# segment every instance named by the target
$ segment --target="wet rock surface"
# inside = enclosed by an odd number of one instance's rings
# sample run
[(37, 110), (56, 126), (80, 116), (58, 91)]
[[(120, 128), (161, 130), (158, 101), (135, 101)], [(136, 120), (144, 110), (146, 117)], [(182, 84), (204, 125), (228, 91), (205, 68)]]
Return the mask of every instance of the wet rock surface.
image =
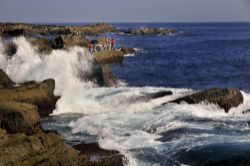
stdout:
[[(11, 165), (42, 165), (65, 166), (115, 166), (124, 165), (125, 158), (116, 151), (107, 151), (102, 149), (96, 144), (81, 144), (74, 146), (80, 153), (80, 154), (73, 148), (65, 144), (59, 134), (55, 131), (43, 130), (41, 126), (39, 113), (44, 117), (49, 115), (54, 108), (58, 97), (54, 96), (53, 93), (55, 86), (55, 81), (51, 79), (46, 80), (40, 83), (33, 81), (23, 83), (16, 87), (13, 86), (14, 82), (6, 75), (4, 71), (0, 70), (4, 79), (1, 79), (2, 89), (0, 89), (0, 149), (1, 147), (0, 156), (0, 166)], [(3, 88), (8, 85), (9, 89)]]
[(72, 146), (77, 150), (81, 152), (80, 153), (82, 156), (82, 163), (81, 161), (79, 165), (82, 166), (123, 166), (126, 162), (125, 158), (119, 152), (111, 150), (105, 150), (101, 149), (97, 143), (93, 143), (89, 144), (88, 144), (83, 143)]
[(170, 96), (174, 94), (173, 93), (172, 91), (159, 91), (159, 92), (147, 94), (146, 95), (135, 98), (133, 98), (129, 101), (132, 102), (149, 102), (151, 100), (161, 98), (166, 96)]
[(1, 128), (12, 134), (21, 132), (26, 134), (28, 135), (40, 132), (41, 130), (40, 118), (35, 105), (25, 104), (27, 103), (20, 103), (11, 101), (8, 101), (4, 102), (0, 102), (0, 124)]
[(116, 87), (118, 85), (118, 81), (117, 79), (113, 74), (110, 67), (108, 66), (110, 65), (103, 65), (102, 67), (102, 71), (104, 79), (106, 86), (111, 87)]
[(78, 157), (77, 152), (73, 149), (64, 144), (63, 140), (59, 136), (52, 133), (47, 134), (43, 133), (39, 133), (28, 136), (22, 133), (12, 134), (6, 133), (5, 130), (0, 129), (0, 149), (1, 147), (0, 156), (0, 165), (29, 165), (43, 165), (68, 166), (72, 165), (74, 166), (78, 165)]
[(43, 132), (40, 122), (40, 118), (38, 112), (38, 108), (50, 109), (52, 107), (51, 98), (53, 98), (53, 107), (55, 107), (54, 95), (53, 94), (55, 84), (53, 80), (47, 80), (41, 83), (31, 82), (22, 84), (18, 87), (9, 86), (10, 78), (1, 70), (2, 74), (6, 77), (1, 83), (7, 83), (9, 89), (0, 89), (0, 149), (1, 147), (0, 156), (0, 165), (52, 165), (59, 166), (78, 165), (78, 161), (79, 157), (76, 151), (65, 144), (59, 135), (49, 132)]
[(4, 51), (4, 55), (5, 54), (10, 57), (14, 55), (15, 53), (16, 55), (17, 49), (17, 45), (13, 42), (10, 42), (6, 43), (4, 47), (5, 47)]
[[(230, 109), (239, 105), (243, 103), (243, 97), (240, 91), (239, 90), (226, 88), (222, 89), (218, 88), (215, 88), (200, 92), (190, 95), (179, 98), (170, 102), (171, 103), (176, 103), (180, 104), (181, 102), (185, 102), (189, 104), (197, 104), (203, 102), (208, 103), (215, 104), (219, 106), (225, 110), (225, 112), (229, 112)], [(168, 103), (164, 103), (163, 105), (167, 104)]]
[(1, 68), (0, 71), (0, 90), (2, 86), (2, 88), (9, 88), (13, 87), (14, 83), (15, 84), (8, 76)]
[(40, 83), (32, 82), (24, 83), (17, 87), (13, 87), (10, 89), (0, 89), (0, 101), (13, 101), (31, 104), (37, 106), (38, 108), (39, 115), (42, 117), (48, 116), (55, 109), (55, 105), (59, 97), (55, 96), (54, 95), (55, 81), (51, 79), (44, 81)]
[(136, 53), (136, 50), (133, 48), (121, 47), (121, 50), (125, 56), (127, 54), (132, 54)]

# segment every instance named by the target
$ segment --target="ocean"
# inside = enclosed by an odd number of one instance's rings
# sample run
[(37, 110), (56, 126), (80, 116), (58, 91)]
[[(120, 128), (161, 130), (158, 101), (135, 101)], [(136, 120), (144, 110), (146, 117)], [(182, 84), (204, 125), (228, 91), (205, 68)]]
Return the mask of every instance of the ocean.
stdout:
[[(76, 46), (68, 51), (60, 50), (53, 51), (50, 55), (41, 57), (27, 41), (22, 36), (13, 40), (18, 46), (17, 54), (9, 60), (3, 53), (0, 53), (0, 66), (15, 82), (22, 82), (32, 80), (41, 81), (48, 78), (55, 78), (56, 85), (54, 94), (61, 96), (51, 117), (43, 119), (43, 128), (48, 129), (55, 129), (59, 131), (67, 142), (98, 142), (101, 148), (118, 150), (127, 157), (129, 166), (167, 166), (178, 165), (202, 166), (219, 165), (250, 165), (250, 115), (241, 113), (250, 108), (250, 80), (250, 23), (135, 23), (131, 24), (125, 23), (111, 24), (118, 28), (152, 27), (161, 28), (175, 28), (178, 33), (168, 36), (149, 36), (121, 35), (109, 33), (105, 36), (116, 38), (117, 47), (124, 45), (137, 49), (136, 54), (126, 55), (122, 65), (112, 65), (112, 70), (119, 80), (120, 86), (116, 88), (109, 88), (99, 87), (94, 83), (81, 79), (79, 73), (91, 73), (94, 65), (93, 58), (87, 51)], [(189, 105), (185, 103), (177, 104), (169, 104), (162, 106), (162, 103), (202, 90), (214, 87), (228, 87), (240, 89), (244, 98), (244, 103), (233, 109), (227, 114), (216, 105), (203, 103), (194, 105)], [(171, 89), (173, 95), (147, 101), (136, 100), (148, 94)], [(0, 51), (4, 44), (0, 43)]]
[(161, 28), (171, 28), (179, 30), (177, 34), (170, 36), (116, 36), (118, 44), (123, 44), (130, 47), (134, 47), (142, 50), (137, 53), (135, 57), (130, 57), (126, 58), (122, 66), (114, 67), (114, 72), (121, 78), (133, 86), (159, 86), (181, 88), (204, 89), (214, 87), (230, 87), (248, 90), (250, 89), (249, 78), (250, 46), (250, 23), (191, 23), (165, 24), (114, 24), (115, 27), (126, 28), (146, 27)]

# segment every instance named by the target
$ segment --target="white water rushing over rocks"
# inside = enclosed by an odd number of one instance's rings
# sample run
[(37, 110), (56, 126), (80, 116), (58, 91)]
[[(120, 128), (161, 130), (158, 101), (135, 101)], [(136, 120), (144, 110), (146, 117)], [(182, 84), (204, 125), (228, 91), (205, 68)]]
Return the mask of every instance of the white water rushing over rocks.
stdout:
[[(169, 104), (163, 107), (161, 104), (194, 91), (187, 89), (178, 89), (159, 87), (129, 87), (107, 88), (99, 87), (91, 82), (87, 82), (80, 78), (79, 73), (91, 73), (93, 68), (93, 57), (86, 51), (81, 48), (75, 47), (68, 50), (55, 50), (49, 55), (41, 55), (36, 52), (35, 48), (28, 43), (25, 38), (21, 37), (13, 40), (18, 47), (16, 54), (11, 58), (4, 54), (4, 44), (0, 41), (0, 68), (4, 70), (15, 82), (19, 83), (32, 80), (39, 81), (50, 78), (55, 79), (56, 85), (54, 94), (61, 96), (53, 113), (54, 116), (63, 115), (77, 114), (79, 118), (69, 119), (64, 122), (61, 126), (70, 128), (70, 135), (62, 134), (68, 139), (80, 139), (84, 140), (84, 134), (97, 136), (97, 141), (102, 148), (118, 150), (126, 156), (129, 160), (128, 165), (148, 165), (169, 163), (173, 162), (179, 164), (173, 157), (179, 150), (212, 143), (237, 142), (250, 142), (249, 114), (242, 115), (242, 111), (250, 108), (250, 98), (249, 94), (242, 92), (244, 96), (244, 103), (238, 107), (232, 109), (228, 115), (221, 109), (214, 105), (206, 105), (202, 104), (190, 105), (184, 103), (180, 104)], [(147, 102), (142, 100), (135, 100), (139, 97), (163, 90), (171, 90), (174, 95), (151, 100)], [(161, 137), (160, 133), (167, 133), (178, 129), (182, 129), (166, 142), (156, 141)]]

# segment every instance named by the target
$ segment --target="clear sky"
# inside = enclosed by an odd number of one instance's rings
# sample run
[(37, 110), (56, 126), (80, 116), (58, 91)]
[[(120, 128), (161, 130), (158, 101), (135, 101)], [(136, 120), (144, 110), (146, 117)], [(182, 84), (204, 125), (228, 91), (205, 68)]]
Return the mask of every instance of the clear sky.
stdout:
[(39, 22), (43, 23), (56, 22), (102, 22), (100, 21), (109, 22), (222, 22), (245, 21), (250, 21), (250, 0), (0, 0), (0, 22)]

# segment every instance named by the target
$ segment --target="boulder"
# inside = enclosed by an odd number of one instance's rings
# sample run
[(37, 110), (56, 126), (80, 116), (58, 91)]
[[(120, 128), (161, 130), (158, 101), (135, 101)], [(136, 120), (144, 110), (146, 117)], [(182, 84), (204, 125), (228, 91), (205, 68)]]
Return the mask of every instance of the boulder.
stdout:
[(89, 42), (84, 36), (80, 35), (62, 35), (61, 37), (63, 42), (64, 48), (67, 48), (75, 46), (83, 47), (87, 47)]
[[(111, 150), (107, 150), (101, 149), (97, 143), (91, 143), (89, 144), (81, 143), (73, 146), (75, 149), (79, 151), (81, 156), (79, 165), (82, 166), (122, 166), (126, 164), (127, 162), (126, 158), (117, 151)], [(95, 158), (95, 160), (91, 160), (94, 158)]]
[(0, 85), (3, 85), (0, 87), (1, 90), (1, 87), (4, 88), (10, 88), (15, 84), (9, 77), (1, 68), (0, 71)]
[(0, 128), (1, 128), (7, 131), (7, 133), (12, 133), (10, 134), (17, 133), (24, 133), (28, 135), (36, 133), (41, 131), (40, 119), (39, 115), (37, 111), (37, 107), (33, 105), (22, 103), (15, 102), (9, 101), (5, 101), (7, 102), (0, 102)]
[[(224, 109), (227, 114), (232, 107), (236, 107), (242, 103), (243, 103), (243, 97), (240, 91), (238, 90), (226, 88), (222, 89), (218, 88), (214, 88), (205, 91), (199, 92), (194, 94), (179, 98), (175, 100), (171, 101), (171, 103), (176, 103), (180, 104), (181, 102), (185, 102), (189, 104), (197, 104), (203, 102), (205, 102), (215, 104), (219, 106)], [(165, 102), (163, 105), (166, 104)]]
[(43, 133), (39, 133), (28, 136), (24, 134), (6, 134), (5, 130), (0, 130), (0, 149), (1, 147), (0, 156), (0, 166), (11, 165), (19, 166), (26, 165), (38, 165), (69, 166), (77, 166), (79, 158), (77, 152), (73, 149), (67, 146), (59, 136), (55, 134), (51, 133), (47, 134)]
[(12, 55), (16, 54), (17, 50), (17, 45), (13, 42), (9, 42), (6, 44), (4, 44), (4, 53), (8, 56), (14, 56)]
[(103, 50), (105, 51), (95, 52), (94, 55), (95, 59), (101, 64), (121, 64), (123, 62), (124, 54), (122, 51), (107, 50)]
[(0, 89), (0, 101), (14, 101), (26, 103), (34, 105), (37, 105), (39, 114), (41, 117), (45, 117), (49, 115), (55, 109), (55, 105), (59, 97), (53, 95), (55, 94), (53, 94), (55, 87), (55, 82), (53, 79), (49, 79), (39, 83), (34, 82), (30, 82), (23, 84), (22, 84), (18, 87), (14, 87), (10, 89)]
[(64, 42), (62, 37), (60, 36), (58, 37), (56, 37), (52, 42), (52, 48), (55, 49), (62, 49), (64, 46)]
[(121, 51), (122, 51), (124, 55), (129, 54), (134, 54), (136, 52), (134, 48), (131, 48), (121, 47)]
[(1, 35), (5, 37), (5, 36), (12, 37), (20, 36), (25, 34), (25, 30), (23, 29), (8, 29), (4, 31), (3, 31)]

